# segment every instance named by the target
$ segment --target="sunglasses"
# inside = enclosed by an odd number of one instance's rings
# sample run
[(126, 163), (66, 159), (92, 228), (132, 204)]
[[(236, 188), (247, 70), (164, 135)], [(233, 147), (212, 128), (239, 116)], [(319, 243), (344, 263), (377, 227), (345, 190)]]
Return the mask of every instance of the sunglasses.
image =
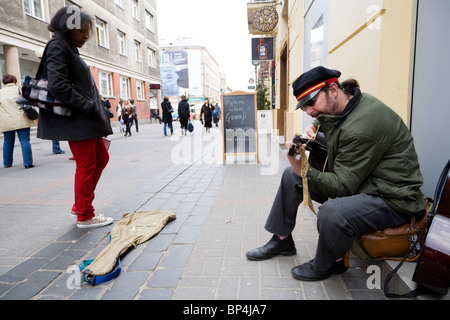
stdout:
[(315, 96), (315, 97), (311, 99), (307, 102), (306, 101), (305, 105), (301, 106), (300, 109), (305, 112), (307, 106), (311, 107), (315, 105), (316, 101), (318, 98), (318, 97), (322, 91), (322, 88)]

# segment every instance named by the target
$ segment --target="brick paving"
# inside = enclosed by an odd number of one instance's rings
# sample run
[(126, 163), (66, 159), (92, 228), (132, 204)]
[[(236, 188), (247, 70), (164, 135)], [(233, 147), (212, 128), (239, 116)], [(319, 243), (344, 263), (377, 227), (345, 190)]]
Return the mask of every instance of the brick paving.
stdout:
[(173, 138), (163, 136), (161, 124), (141, 124), (139, 134), (132, 129), (133, 137), (125, 137), (114, 128), (115, 134), (111, 136), (110, 162), (99, 183), (94, 204), (98, 213), (114, 217), (116, 223), (126, 212), (162, 210), (170, 210), (177, 214), (177, 219), (169, 223), (156, 237), (126, 253), (122, 258), (122, 272), (117, 279), (94, 287), (88, 285), (76, 286), (74, 269), (83, 259), (93, 259), (109, 242), (109, 232), (113, 226), (94, 229), (78, 229), (69, 214), (73, 199), (74, 162), (67, 159), (72, 155), (66, 143), (61, 143), (66, 155), (52, 155), (51, 142), (32, 138), (32, 144), (35, 168), (27, 170), (22, 167), (20, 146), (16, 145), (14, 167), (7, 169), (0, 167), (0, 300), (369, 300), (386, 300), (382, 290), (368, 288), (366, 268), (359, 259), (352, 256), (349, 271), (321, 282), (304, 282), (295, 280), (290, 273), (291, 268), (314, 257), (317, 239), (316, 216), (306, 208), (300, 208), (296, 228), (293, 235), (297, 248), (297, 255), (289, 257), (278, 257), (261, 263), (245, 259), (245, 252), (266, 243), (271, 237), (263, 228), (283, 171), (288, 164), (283, 152), (274, 141), (261, 136), (260, 145), (266, 146), (258, 164), (253, 161), (221, 164), (220, 128), (212, 128), (210, 136), (201, 131), (198, 122), (193, 135), (180, 137), (178, 123), (174, 123), (175, 131)]

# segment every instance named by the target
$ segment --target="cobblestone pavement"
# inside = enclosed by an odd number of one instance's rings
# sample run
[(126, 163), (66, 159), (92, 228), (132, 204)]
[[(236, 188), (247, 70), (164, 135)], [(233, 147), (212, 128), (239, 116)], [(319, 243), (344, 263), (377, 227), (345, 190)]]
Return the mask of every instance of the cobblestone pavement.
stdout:
[(174, 122), (175, 131), (173, 137), (163, 137), (161, 124), (141, 124), (139, 134), (132, 128), (132, 137), (125, 137), (114, 128), (115, 134), (111, 136), (110, 161), (98, 185), (94, 204), (97, 213), (113, 217), (117, 223), (124, 213), (141, 211), (171, 210), (178, 218), (169, 223), (156, 237), (126, 253), (122, 258), (122, 273), (115, 280), (93, 287), (88, 285), (76, 286), (73, 268), (85, 259), (93, 259), (110, 242), (108, 234), (112, 226), (94, 229), (78, 229), (69, 214), (73, 200), (73, 177), (76, 163), (69, 160), (71, 153), (66, 142), (61, 143), (66, 155), (51, 154), (51, 142), (32, 138), (32, 145), (35, 168), (24, 169), (21, 160), (20, 146), (16, 145), (14, 167), (0, 170), (0, 299), (9, 300), (335, 300), (386, 299), (382, 291), (368, 288), (366, 268), (353, 256), (348, 272), (320, 282), (304, 282), (295, 280), (290, 273), (291, 268), (314, 257), (317, 238), (315, 215), (305, 208), (299, 210), (297, 226), (293, 235), (297, 248), (297, 255), (290, 257), (279, 257), (263, 262), (248, 261), (245, 257), (245, 252), (267, 242), (271, 235), (264, 230), (263, 226), (279, 184), (281, 173), (288, 164), (279, 145), (265, 135), (260, 135), (260, 163), (238, 159), (237, 163), (222, 164), (221, 128), (213, 127), (210, 134), (203, 132), (198, 121), (193, 135), (180, 136), (179, 124)]

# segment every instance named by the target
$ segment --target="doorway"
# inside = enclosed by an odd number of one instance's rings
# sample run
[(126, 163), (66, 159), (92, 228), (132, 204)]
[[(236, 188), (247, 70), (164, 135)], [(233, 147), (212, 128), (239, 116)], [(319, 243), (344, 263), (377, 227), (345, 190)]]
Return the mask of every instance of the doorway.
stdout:
[(412, 95), (411, 130), (413, 136), (421, 170), (424, 180), (422, 191), (426, 196), (433, 197), (440, 174), (450, 158), (450, 144), (448, 140), (450, 133), (450, 103), (447, 96), (450, 86), (450, 64), (448, 60), (450, 53), (450, 43), (444, 30), (450, 30), (450, 21), (447, 16), (450, 11), (450, 0), (417, 0), (417, 14), (416, 37), (413, 90)]
[(288, 98), (289, 87), (288, 80), (288, 69), (287, 48), (287, 44), (285, 44), (281, 52), (280, 59), (280, 82), (279, 80), (280, 86), (280, 108), (276, 111), (278, 111), (277, 118), (277, 127), (279, 131), (278, 135), (284, 137), (284, 141), (286, 141), (286, 125), (285, 127), (286, 119), (286, 112), (289, 101)]

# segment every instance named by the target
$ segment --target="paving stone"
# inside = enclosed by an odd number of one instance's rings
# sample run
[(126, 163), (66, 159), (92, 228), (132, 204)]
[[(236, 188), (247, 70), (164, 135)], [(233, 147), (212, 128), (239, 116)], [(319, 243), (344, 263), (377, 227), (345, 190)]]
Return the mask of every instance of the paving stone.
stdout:
[(114, 282), (109, 290), (102, 296), (102, 300), (131, 300), (135, 298), (139, 291), (139, 289), (145, 282), (149, 275), (147, 272), (127, 272), (121, 274)]
[(169, 269), (161, 269), (155, 270), (150, 279), (147, 283), (147, 287), (164, 288), (175, 288), (178, 284), (181, 277), (184, 271), (183, 269), (167, 268)]
[[(290, 273), (291, 268), (313, 258), (317, 245), (316, 216), (303, 207), (299, 208), (296, 227), (293, 234), (298, 253), (290, 257), (279, 257), (259, 262), (246, 260), (245, 252), (267, 243), (271, 236), (264, 227), (284, 169), (289, 164), (282, 150), (276, 145), (274, 152), (279, 152), (279, 159), (270, 174), (263, 174), (263, 160), (258, 164), (251, 161), (247, 163), (225, 164), (205, 162), (197, 153), (187, 161), (171, 158), (171, 148), (180, 143), (181, 139), (166, 140), (161, 144), (161, 127), (156, 124), (142, 127), (139, 133), (128, 139), (120, 135), (112, 135), (113, 144), (110, 150), (110, 162), (99, 183), (94, 204), (97, 212), (115, 218), (114, 225), (93, 229), (78, 229), (69, 214), (73, 199), (73, 177), (74, 163), (53, 156), (44, 141), (33, 141), (33, 154), (38, 164), (34, 170), (25, 172), (14, 167), (1, 173), (0, 180), (6, 186), (5, 174), (10, 187), (0, 197), (0, 299), (79, 300), (288, 300), (358, 300), (385, 299), (383, 291), (367, 289), (365, 267), (354, 263), (358, 259), (352, 258), (349, 270), (345, 273), (320, 282), (304, 282), (294, 279)], [(71, 287), (75, 280), (67, 268), (78, 265), (83, 259), (94, 259), (110, 242), (108, 234), (125, 213), (137, 211), (154, 211), (162, 208), (170, 209), (177, 215), (177, 219), (168, 223), (158, 235), (128, 252), (122, 256), (122, 272), (118, 278), (95, 287), (81, 283), (82, 287)], [(210, 152), (213, 143), (205, 142), (200, 130), (192, 137), (201, 141), (201, 151)], [(39, 178), (39, 188), (22, 188), (28, 184), (33, 186)], [(126, 170), (132, 178), (124, 181), (122, 173)], [(14, 150), (20, 158), (20, 147)], [(124, 147), (131, 149), (123, 154)], [(190, 136), (182, 138), (189, 142)]]
[(59, 272), (45, 271), (38, 271), (27, 277), (26, 281), (25, 281), (18, 284), (8, 291), (5, 296), (2, 297), (2, 299), (7, 300), (27, 300), (33, 297), (55, 279), (60, 274)]

